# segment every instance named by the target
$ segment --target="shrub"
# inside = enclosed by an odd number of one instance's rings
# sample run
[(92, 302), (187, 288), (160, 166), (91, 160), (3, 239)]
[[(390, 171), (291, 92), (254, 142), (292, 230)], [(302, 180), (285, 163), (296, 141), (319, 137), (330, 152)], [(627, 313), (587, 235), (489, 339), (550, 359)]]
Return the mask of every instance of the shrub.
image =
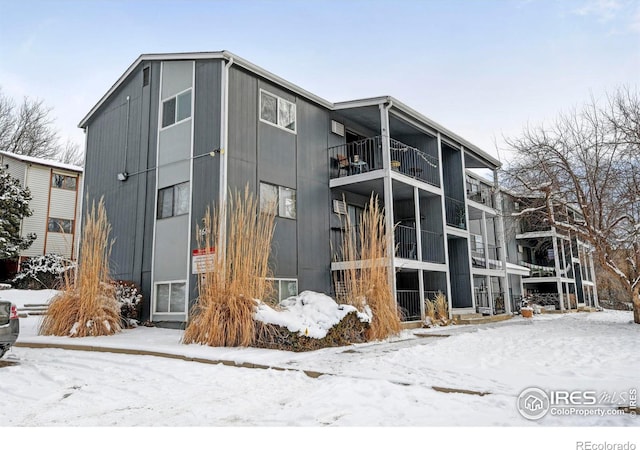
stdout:
[[(384, 223), (384, 215), (378, 204), (377, 198), (372, 194), (367, 207), (362, 215), (360, 225), (356, 232), (347, 215), (344, 234), (343, 232), (342, 253), (345, 260), (349, 261), (349, 265), (342, 275), (345, 294), (341, 296), (340, 301), (351, 305), (371, 316), (371, 324), (367, 331), (368, 340), (383, 339), (401, 332), (401, 325), (399, 309), (393, 294), (390, 282), (390, 276), (395, 276), (391, 270), (389, 242), (389, 235)], [(363, 261), (362, 266), (358, 266), (358, 260)]]
[(81, 251), (75, 280), (66, 275), (64, 290), (53, 299), (39, 329), (39, 333), (43, 335), (70, 336), (75, 337), (111, 335), (121, 330), (119, 305), (115, 297), (115, 289), (109, 277), (109, 260), (111, 245), (109, 238), (111, 227), (108, 221), (102, 198), (96, 208), (95, 201), (85, 217), (82, 236)]
[(274, 205), (261, 206), (246, 186), (244, 196), (237, 192), (232, 195), (230, 203), (229, 229), (225, 249), (218, 245), (220, 238), (220, 220), (226, 220), (226, 204), (212, 213), (208, 209), (203, 220), (203, 228), (198, 227), (198, 244), (200, 248), (216, 248), (220, 250), (211, 261), (206, 264), (205, 273), (198, 277), (198, 298), (190, 314), (190, 319), (183, 337), (183, 343), (196, 343), (214, 346), (249, 346), (254, 342), (255, 334), (254, 314), (256, 307), (255, 299), (264, 299), (269, 289), (269, 283), (266, 279), (269, 275), (268, 262), (274, 228)]
[(356, 311), (352, 311), (344, 316), (342, 320), (327, 331), (326, 337), (320, 339), (309, 337), (296, 332), (289, 331), (286, 327), (261, 322), (257, 320), (255, 330), (254, 345), (260, 348), (264, 348), (293, 351), (298, 352), (316, 350), (323, 348), (349, 345), (353, 343), (361, 343), (367, 341), (367, 334), (369, 327), (369, 323), (361, 321)]
[(111, 281), (115, 289), (115, 296), (120, 306), (121, 324), (123, 328), (130, 328), (138, 326), (141, 311), (143, 298), (139, 287), (135, 282), (118, 280), (117, 281)]
[(63, 287), (65, 274), (72, 278), (76, 263), (58, 254), (50, 253), (44, 255), (30, 258), (24, 261), (21, 265), (20, 271), (16, 274), (12, 281), (13, 285), (18, 289), (29, 289), (33, 290), (46, 289), (59, 289)]

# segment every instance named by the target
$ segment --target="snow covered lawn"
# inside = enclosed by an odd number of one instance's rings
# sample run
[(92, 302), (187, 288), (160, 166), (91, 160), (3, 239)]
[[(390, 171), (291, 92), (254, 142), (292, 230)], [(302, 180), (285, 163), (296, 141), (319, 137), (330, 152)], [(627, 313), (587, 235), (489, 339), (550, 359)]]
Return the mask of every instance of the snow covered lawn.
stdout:
[[(623, 392), (640, 388), (640, 326), (632, 324), (632, 312), (607, 311), (603, 312), (536, 316), (531, 321), (519, 318), (488, 326), (457, 326), (417, 331), (435, 336), (419, 337), (412, 331), (405, 331), (400, 337), (387, 341), (302, 353), (260, 349), (214, 348), (180, 344), (182, 331), (141, 327), (104, 338), (71, 338), (36, 336), (38, 318), (21, 319), (21, 343), (58, 343), (156, 351), (203, 358), (260, 364), (293, 370), (251, 369), (207, 364), (150, 356), (17, 347), (4, 360), (17, 363), (0, 369), (0, 424), (11, 426), (229, 426), (323, 426), (528, 426), (532, 425), (609, 426), (639, 426), (640, 418), (628, 415), (594, 416), (547, 416), (536, 422), (522, 418), (516, 408), (516, 398), (524, 388), (536, 386), (545, 390), (586, 389), (602, 392)], [(37, 294), (20, 291), (0, 291), (0, 296), (22, 303), (35, 303)], [(445, 393), (434, 390), (433, 386), (490, 393), (483, 396), (460, 393)], [(302, 369), (324, 373), (317, 379), (302, 374)]]

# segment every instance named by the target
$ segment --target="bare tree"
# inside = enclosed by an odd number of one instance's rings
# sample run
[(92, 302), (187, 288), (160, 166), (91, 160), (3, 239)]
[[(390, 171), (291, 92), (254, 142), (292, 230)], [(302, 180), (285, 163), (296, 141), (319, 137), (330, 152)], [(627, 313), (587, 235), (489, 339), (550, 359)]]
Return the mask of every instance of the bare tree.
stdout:
[[(543, 198), (539, 211), (544, 213), (544, 218), (549, 224), (571, 232), (582, 240), (593, 245), (598, 262), (623, 286), (634, 306), (634, 321), (640, 325), (640, 98), (637, 91), (621, 87), (610, 95), (601, 106), (594, 98), (582, 108), (561, 115), (551, 124), (525, 128), (521, 136), (506, 139), (507, 150), (513, 152), (513, 157), (505, 172), (507, 184), (513, 189), (527, 195)], [(579, 211), (582, 217), (577, 221), (564, 214), (556, 214), (558, 206)]]
[(51, 115), (52, 109), (46, 106), (42, 100), (35, 100), (25, 97), (20, 105), (16, 106), (14, 100), (4, 95), (0, 89), (0, 149), (22, 155), (50, 159), (59, 159), (61, 155), (68, 154), (68, 149), (60, 144), (58, 132), (55, 128), (53, 119)]
[(79, 145), (71, 141), (67, 141), (65, 145), (60, 150), (56, 158), (61, 162), (67, 164), (72, 164), (78, 166), (84, 166), (84, 154), (80, 149)]

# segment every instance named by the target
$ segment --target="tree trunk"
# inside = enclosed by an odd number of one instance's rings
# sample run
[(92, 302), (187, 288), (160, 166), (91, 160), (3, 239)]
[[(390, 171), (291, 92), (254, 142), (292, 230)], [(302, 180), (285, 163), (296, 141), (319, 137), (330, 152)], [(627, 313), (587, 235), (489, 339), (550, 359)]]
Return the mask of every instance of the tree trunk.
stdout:
[(632, 296), (633, 307), (634, 319), (634, 323), (639, 324), (640, 324), (640, 287), (639, 287), (635, 289), (634, 290)]

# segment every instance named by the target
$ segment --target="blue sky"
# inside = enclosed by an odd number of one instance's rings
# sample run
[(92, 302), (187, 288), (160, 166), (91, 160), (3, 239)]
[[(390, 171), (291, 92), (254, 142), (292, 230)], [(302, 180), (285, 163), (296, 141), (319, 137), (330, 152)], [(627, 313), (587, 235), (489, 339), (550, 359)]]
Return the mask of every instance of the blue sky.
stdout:
[(141, 53), (228, 50), (330, 101), (336, 101), (390, 94), (494, 155), (503, 135), (517, 135), (524, 125), (550, 121), (560, 112), (587, 101), (592, 95), (597, 98), (623, 84), (637, 87), (640, 71), (640, 3), (636, 0), (561, 0), (289, 1), (0, 1), (0, 86), (4, 94), (19, 100), (25, 95), (42, 99), (55, 110), (56, 124), (64, 137), (83, 144), (83, 133), (76, 127), (78, 122)]

